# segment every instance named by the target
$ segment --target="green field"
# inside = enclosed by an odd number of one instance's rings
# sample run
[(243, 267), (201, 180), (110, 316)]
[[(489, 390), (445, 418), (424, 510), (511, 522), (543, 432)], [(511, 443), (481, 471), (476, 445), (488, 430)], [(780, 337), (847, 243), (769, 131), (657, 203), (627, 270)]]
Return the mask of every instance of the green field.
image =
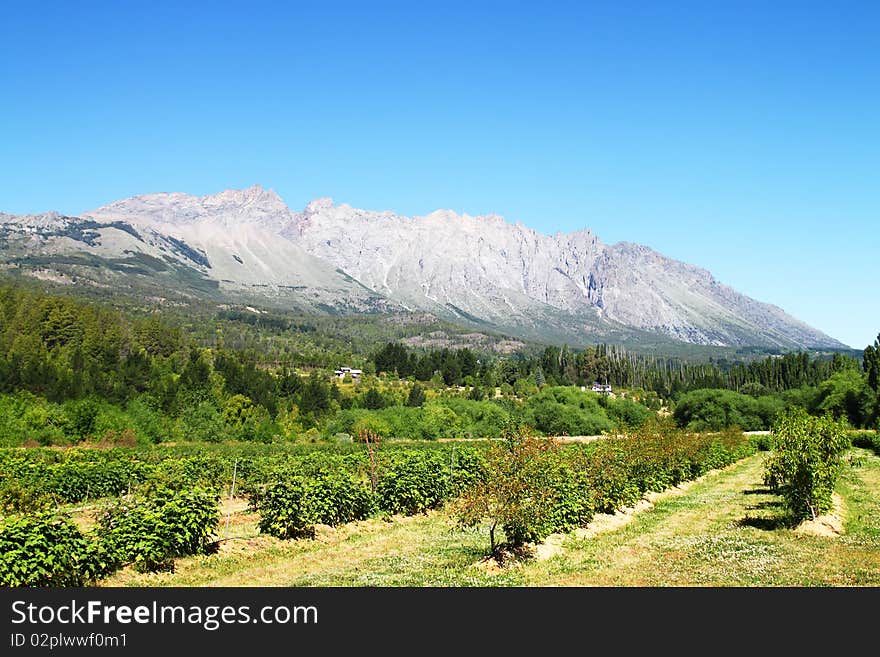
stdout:
[[(783, 524), (779, 498), (763, 487), (761, 473), (765, 453), (758, 453), (723, 469), (710, 472), (697, 481), (651, 497), (655, 501), (641, 510), (598, 515), (586, 529), (550, 537), (534, 556), (500, 566), (484, 559), (488, 544), (486, 531), (460, 531), (444, 509), (417, 516), (367, 520), (336, 527), (320, 527), (315, 539), (283, 541), (257, 533), (255, 517), (240, 499), (233, 502), (228, 540), (222, 541), (217, 553), (179, 559), (174, 573), (138, 574), (127, 568), (100, 582), (100, 586), (612, 586), (617, 587), (672, 586), (880, 586), (880, 458), (866, 450), (854, 448), (859, 465), (843, 469), (837, 488), (840, 503), (834, 513), (843, 521), (841, 534), (822, 535)], [(229, 500), (222, 500), (221, 539)]]

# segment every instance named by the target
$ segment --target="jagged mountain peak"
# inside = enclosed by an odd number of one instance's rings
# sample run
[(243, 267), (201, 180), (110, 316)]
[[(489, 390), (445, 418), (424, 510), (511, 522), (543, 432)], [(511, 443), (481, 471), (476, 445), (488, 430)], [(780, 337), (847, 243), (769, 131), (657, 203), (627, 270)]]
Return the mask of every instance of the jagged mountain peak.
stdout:
[(31, 225), (37, 226), (40, 225), (51, 225), (63, 223), (67, 217), (56, 211), (49, 211), (44, 213), (17, 215), (0, 212), (0, 224), (8, 224)]
[(264, 189), (259, 183), (245, 189), (228, 189), (217, 194), (204, 196), (199, 199), (205, 208), (256, 208), (267, 211), (274, 210), (278, 211), (287, 210), (287, 206), (273, 189)]
[(308, 215), (312, 215), (332, 209), (334, 206), (334, 200), (330, 197), (320, 197), (312, 200), (308, 203), (303, 212)]
[(258, 184), (245, 189), (228, 189), (218, 193), (201, 197), (179, 192), (163, 192), (137, 196), (111, 203), (83, 214), (83, 216), (101, 221), (124, 220), (134, 223), (179, 225), (195, 223), (208, 220), (224, 220), (228, 223), (264, 222), (273, 218), (283, 223), (289, 219), (290, 211), (281, 198), (271, 189), (267, 190)]
[(441, 225), (450, 224), (472, 231), (478, 231), (490, 228), (508, 227), (513, 226), (501, 215), (491, 213), (472, 215), (465, 212), (457, 212), (453, 210), (440, 208), (425, 215), (413, 218), (414, 221), (421, 221), (431, 225), (437, 224)]

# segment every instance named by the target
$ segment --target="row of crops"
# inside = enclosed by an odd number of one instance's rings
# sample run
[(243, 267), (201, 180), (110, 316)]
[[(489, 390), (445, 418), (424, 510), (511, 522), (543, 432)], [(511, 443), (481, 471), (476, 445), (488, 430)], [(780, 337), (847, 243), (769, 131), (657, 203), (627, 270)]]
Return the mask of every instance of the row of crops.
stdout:
[[(229, 493), (234, 475), (237, 493), (248, 497), (250, 508), (259, 515), (259, 531), (285, 540), (313, 536), (316, 524), (336, 525), (381, 515), (420, 514), (466, 496), (493, 479), (519, 476), (509, 468), (497, 467), (511, 443), (444, 443), (425, 446), (385, 443), (372, 449), (360, 444), (317, 449), (265, 445), (92, 450), (14, 449), (0, 451), (0, 494), (4, 515), (0, 528), (0, 584), (7, 586), (85, 586), (129, 564), (140, 571), (173, 570), (175, 558), (216, 550), (220, 497)], [(531, 460), (529, 475), (545, 481), (550, 493), (541, 535), (585, 524), (598, 512), (609, 512), (634, 503), (647, 491), (659, 491), (754, 453), (757, 446), (739, 431), (713, 435), (694, 435), (668, 429), (585, 444), (567, 444), (556, 449), (552, 460)], [(96, 509), (86, 531), (71, 519), (71, 507), (90, 501)]]

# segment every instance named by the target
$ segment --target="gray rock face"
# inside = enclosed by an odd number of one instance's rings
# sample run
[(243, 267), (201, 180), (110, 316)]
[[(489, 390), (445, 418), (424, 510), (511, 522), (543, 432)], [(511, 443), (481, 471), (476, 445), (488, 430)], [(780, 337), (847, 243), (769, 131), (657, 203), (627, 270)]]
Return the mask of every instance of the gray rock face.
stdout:
[(546, 316), (576, 318), (575, 330), (566, 331), (586, 339), (604, 336), (614, 326), (625, 326), (695, 344), (742, 346), (759, 345), (789, 347), (838, 347), (842, 344), (790, 316), (777, 307), (751, 299), (716, 281), (707, 270), (670, 259), (644, 246), (628, 243), (605, 245), (589, 230), (547, 236), (494, 215), (473, 217), (440, 210), (418, 219), (359, 210), (324, 199), (312, 203), (281, 232), (320, 258), (330, 261), (362, 282), (409, 307), (449, 314), (449, 304), (460, 310), (508, 329), (533, 325), (536, 316), (552, 323)]
[[(228, 289), (258, 295), (293, 288), (315, 308), (355, 311), (401, 309), (426, 312), (485, 328), (497, 328), (521, 337), (591, 343), (626, 335), (656, 336), (703, 345), (840, 348), (844, 345), (783, 312), (780, 308), (751, 299), (716, 281), (708, 271), (666, 257), (646, 247), (630, 243), (604, 244), (589, 230), (548, 236), (495, 215), (471, 216), (441, 210), (416, 218), (358, 209), (323, 198), (312, 201), (302, 212), (292, 212), (274, 192), (255, 187), (202, 197), (178, 193), (144, 195), (116, 202), (73, 219), (59, 215), (0, 216), (0, 235), (31, 236), (30, 247), (51, 253), (85, 250), (118, 257), (137, 252), (175, 260)], [(92, 231), (93, 239), (76, 240), (77, 225)]]

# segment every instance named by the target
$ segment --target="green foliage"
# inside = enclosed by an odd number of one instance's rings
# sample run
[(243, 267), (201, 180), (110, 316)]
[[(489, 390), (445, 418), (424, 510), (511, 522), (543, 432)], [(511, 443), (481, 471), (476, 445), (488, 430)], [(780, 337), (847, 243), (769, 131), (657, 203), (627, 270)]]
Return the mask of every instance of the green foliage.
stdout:
[(257, 496), (251, 496), (251, 507), (260, 514), (259, 531), (283, 539), (313, 537), (315, 523), (336, 525), (369, 517), (375, 511), (375, 499), (368, 487), (345, 472), (321, 470), (308, 476), (298, 475), (288, 475), (281, 480), (269, 485)]
[(847, 369), (834, 374), (820, 385), (816, 402), (816, 411), (820, 414), (830, 414), (836, 419), (846, 419), (853, 427), (860, 427), (868, 424), (872, 415), (875, 396), (868, 383), (868, 377), (857, 370)]
[(600, 405), (596, 394), (591, 392), (582, 392), (576, 388), (559, 386), (555, 387), (546, 387), (528, 399), (525, 406), (525, 412), (530, 424), (538, 431), (548, 435), (560, 436), (583, 435), (595, 435), (612, 431), (614, 426)]
[[(605, 513), (611, 513), (620, 508), (633, 505), (640, 497), (640, 481), (635, 477), (631, 477), (631, 469), (626, 459), (627, 453), (622, 442), (615, 440), (611, 442), (599, 444), (588, 452), (581, 462), (579, 469), (583, 472), (582, 476), (585, 486), (590, 490), (595, 511)], [(640, 480), (645, 481), (645, 475), (641, 474)]]
[(219, 442), (228, 436), (227, 429), (223, 415), (213, 401), (205, 400), (196, 403), (194, 406), (185, 408), (178, 418), (175, 432), (181, 440), (192, 441)]
[(880, 393), (880, 335), (879, 333), (873, 344), (866, 347), (863, 353), (863, 363), (862, 367), (866, 376), (868, 386), (876, 393)]
[(523, 427), (508, 436), (507, 440), (492, 447), (486, 457), (481, 475), (473, 486), (465, 490), (452, 507), (460, 525), (473, 527), (489, 521), (491, 550), (496, 551), (495, 531), (501, 528), (510, 547), (539, 540), (554, 532), (566, 531), (589, 522), (596, 512), (610, 513), (635, 503), (646, 491), (658, 491), (698, 476), (713, 468), (723, 467), (755, 451), (754, 445), (739, 429), (731, 429), (715, 435), (686, 434), (668, 420), (647, 422), (636, 434), (584, 444), (562, 445), (553, 440), (529, 437)]
[(144, 443), (159, 443), (168, 432), (169, 423), (163, 415), (156, 399), (148, 395), (143, 395), (129, 401), (126, 407), (126, 413), (137, 435), (142, 438)]
[(283, 539), (314, 537), (314, 520), (307, 496), (307, 488), (305, 480), (300, 477), (292, 477), (268, 487), (257, 499), (256, 505), (252, 502), (253, 508), (260, 514), (259, 531)]
[(363, 408), (372, 410), (381, 409), (388, 405), (382, 394), (375, 388), (371, 388), (364, 394), (363, 401)]
[(376, 492), (381, 510), (391, 513), (398, 513), (409, 515), (425, 512), (442, 504), (450, 496), (451, 480), (450, 466), (435, 454), (423, 452), (403, 452), (390, 457), (385, 457), (381, 462), (381, 475), (378, 481)]
[(854, 446), (862, 447), (867, 449), (871, 449), (878, 455), (880, 455), (880, 432), (876, 431), (871, 432), (864, 432), (857, 434), (852, 441)]
[(769, 429), (778, 414), (783, 408), (783, 404), (778, 398), (767, 396), (756, 398), (729, 390), (717, 389), (701, 389), (684, 394), (678, 399), (673, 415), (678, 425), (693, 431), (716, 431), (732, 426), (738, 426), (748, 431)]
[(120, 459), (107, 460), (93, 462), (72, 460), (57, 464), (49, 468), (45, 475), (44, 487), (65, 502), (79, 502), (83, 500), (120, 495), (127, 491), (143, 479), (149, 468), (135, 461)]
[(407, 400), (406, 405), (410, 407), (420, 407), (426, 402), (426, 395), (424, 389), (416, 382), (410, 389)]
[[(485, 458), (481, 452), (471, 447), (453, 445), (449, 455), (449, 465), (451, 473), (450, 482), (450, 497), (456, 497), (480, 481), (484, 480), (487, 475)], [(445, 452), (442, 456), (445, 464), (446, 458)]]
[(99, 403), (93, 399), (83, 399), (66, 404), (65, 410), (68, 418), (67, 427), (68, 434), (77, 439), (82, 439), (94, 434), (97, 428), (97, 420), (100, 409)]
[(228, 399), (223, 408), (223, 420), (224, 426), (230, 438), (236, 440), (263, 442), (271, 442), (276, 432), (275, 428), (268, 410), (261, 405), (253, 403), (251, 399), (241, 394), (236, 394)]
[(610, 420), (614, 423), (615, 429), (623, 431), (630, 430), (635, 430), (644, 425), (653, 414), (650, 409), (642, 404), (626, 398), (611, 398), (602, 396), (599, 400), (600, 405), (605, 411)]
[(461, 437), (461, 423), (459, 417), (449, 406), (438, 401), (432, 401), (423, 405), (420, 426), (421, 438), (429, 440), (435, 440), (441, 438), (452, 438)]
[(362, 481), (358, 481), (350, 474), (340, 470), (323, 469), (309, 475), (306, 483), (307, 499), (311, 507), (311, 516), (314, 522), (335, 526), (356, 520), (367, 519), (375, 510), (376, 503), (371, 491)]
[(865, 371), (865, 376), (872, 399), (870, 401), (868, 407), (869, 414), (864, 420), (864, 426), (875, 427), (880, 428), (880, 334), (878, 334), (873, 345), (868, 345), (865, 349), (862, 361), (862, 367)]
[(88, 584), (99, 575), (102, 569), (94, 547), (73, 522), (67, 516), (44, 512), (23, 516), (11, 516), (4, 519), (0, 525), (0, 585), (7, 587), (41, 586), (64, 587), (76, 587)]
[(773, 428), (774, 450), (765, 461), (764, 474), (764, 483), (783, 496), (786, 506), (794, 520), (816, 517), (831, 508), (833, 491), (837, 478), (842, 454), (850, 445), (845, 424), (826, 416), (819, 418), (810, 416), (801, 409), (795, 409), (783, 414)]
[(174, 558), (206, 552), (219, 523), (218, 497), (215, 492), (196, 488), (184, 492), (158, 488), (146, 497), (123, 498), (102, 511), (96, 518), (99, 544), (114, 568), (130, 562), (140, 573), (174, 569)]
[(775, 445), (775, 441), (772, 435), (768, 434), (754, 435), (752, 439), (753, 444), (758, 451), (769, 451), (773, 449)]
[(31, 514), (46, 510), (55, 503), (39, 482), (31, 481), (24, 481), (13, 478), (0, 480), (0, 509), (5, 514)]
[(559, 458), (559, 445), (554, 441), (530, 437), (526, 428), (519, 428), (509, 433), (503, 444), (494, 445), (486, 457), (486, 477), (472, 488), (465, 491), (452, 508), (460, 526), (475, 527), (487, 519), (490, 524), (489, 535), (491, 552), (495, 554), (498, 547), (495, 532), (500, 528), (503, 532), (508, 546), (517, 547), (527, 542), (541, 540), (553, 531), (560, 517), (565, 518), (568, 510), (560, 507), (560, 500), (564, 500), (563, 485), (569, 480)]

